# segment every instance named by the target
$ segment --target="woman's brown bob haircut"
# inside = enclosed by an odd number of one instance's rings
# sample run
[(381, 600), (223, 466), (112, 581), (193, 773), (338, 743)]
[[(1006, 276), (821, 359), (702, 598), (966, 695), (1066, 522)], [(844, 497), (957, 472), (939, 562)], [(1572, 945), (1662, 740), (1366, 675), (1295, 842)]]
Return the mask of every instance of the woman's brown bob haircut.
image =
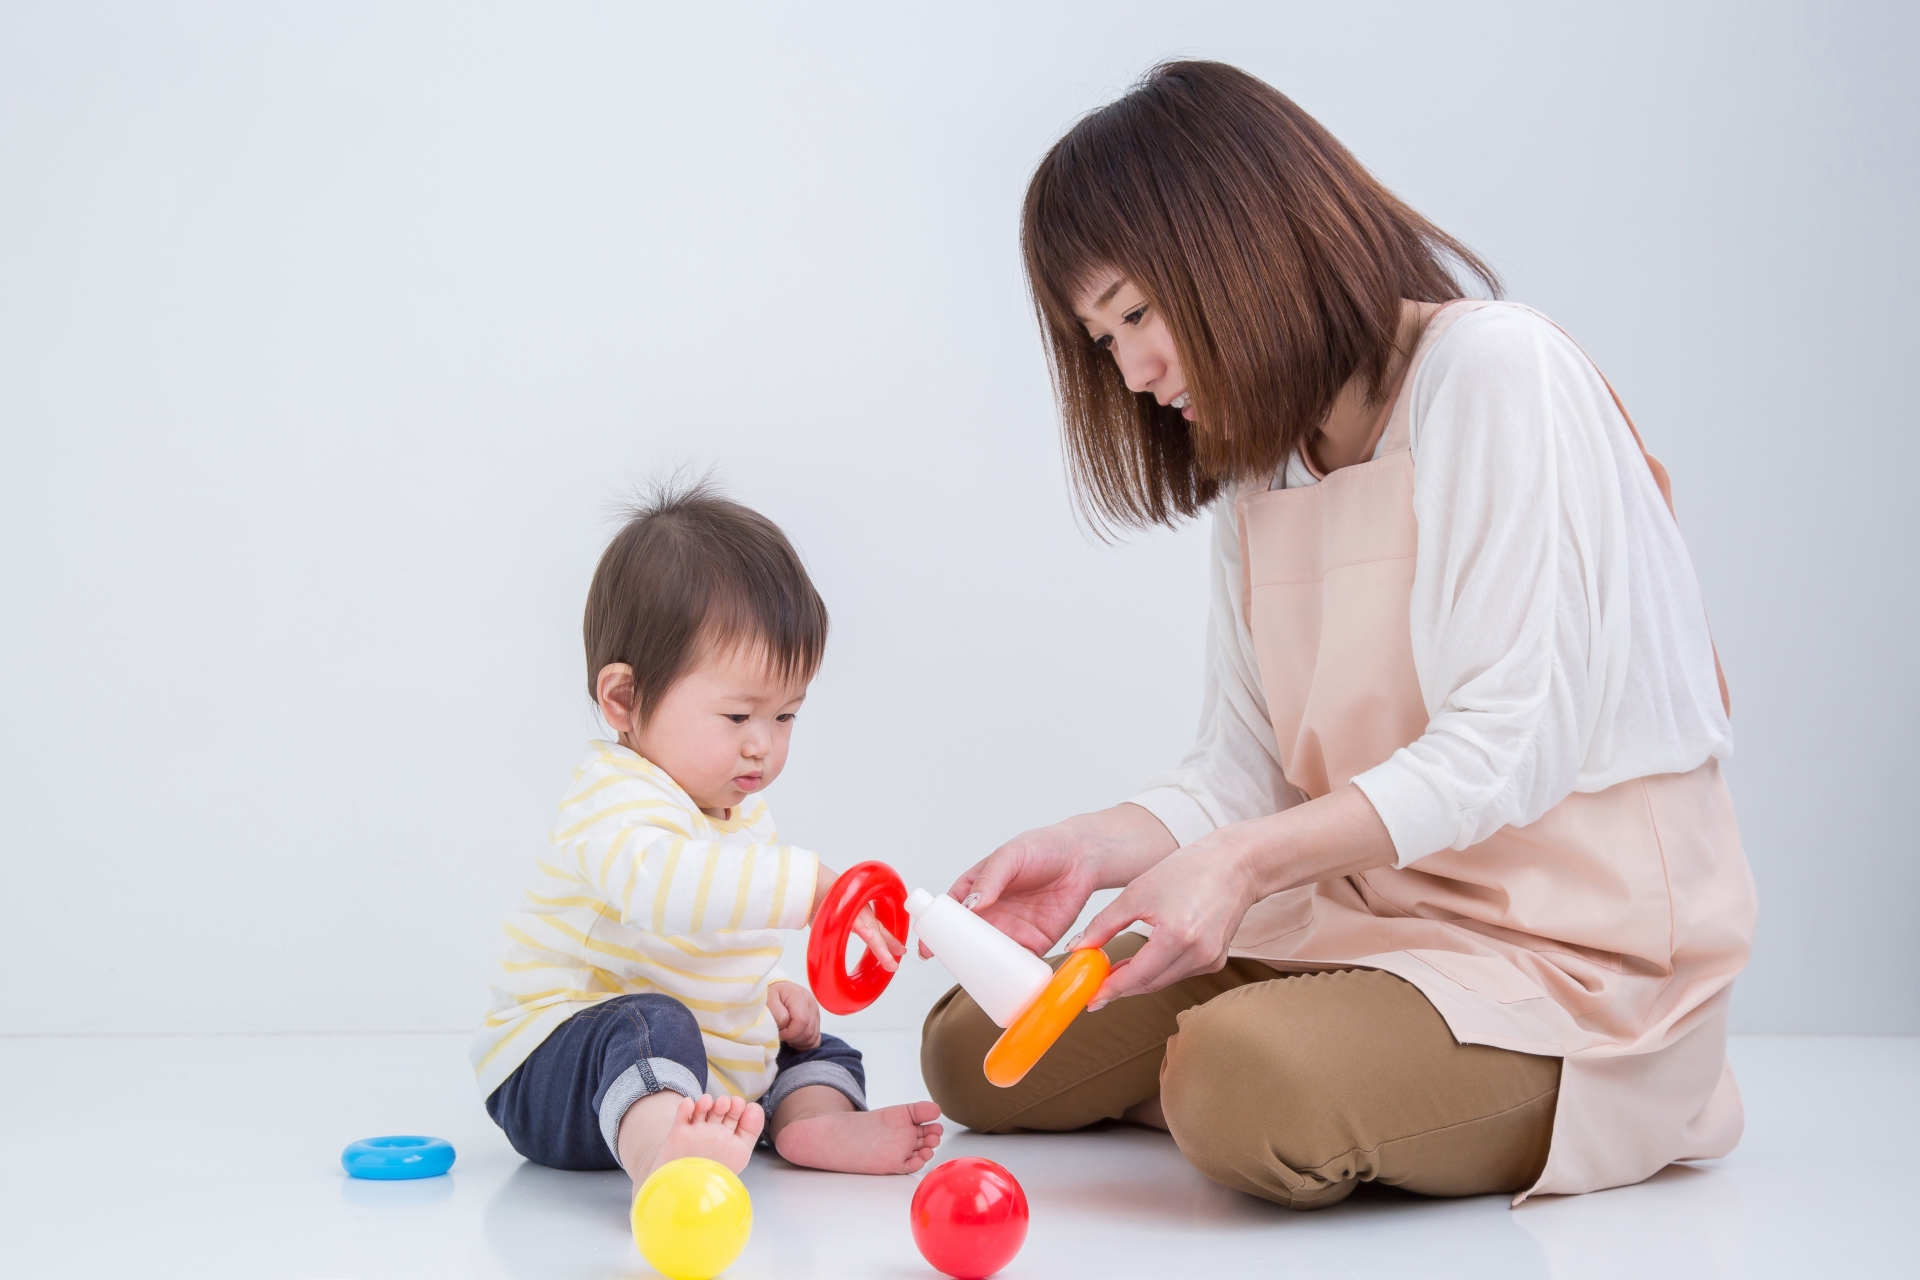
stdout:
[(779, 528), (764, 516), (721, 496), (708, 481), (660, 488), (634, 507), (599, 561), (589, 592), (583, 624), (589, 697), (596, 697), (598, 673), (609, 664), (624, 663), (633, 668), (636, 706), (644, 723), (674, 684), (707, 655), (740, 646), (759, 654), (782, 679), (811, 680), (823, 658), (829, 615), (799, 557)]
[[(1497, 297), (1498, 277), (1479, 257), (1396, 198), (1315, 120), (1275, 89), (1234, 67), (1213, 62), (1172, 62), (1156, 67), (1127, 95), (1082, 119), (1045, 155), (1028, 187), (1021, 224), (1025, 266), (1049, 351), (1072, 479), (1086, 512), (1102, 527), (1173, 524), (1210, 503), (1223, 484), (1272, 475), (1294, 449), (1311, 439), (1349, 379), (1363, 377), (1376, 403), (1387, 393), (1402, 299), (1437, 303), (1463, 295), (1448, 266), (1451, 259)], [(1113, 359), (1094, 346), (1074, 308), (1079, 296), (1113, 270), (1136, 285), (1168, 326), (1182, 364), (1195, 420), (1128, 390)]]

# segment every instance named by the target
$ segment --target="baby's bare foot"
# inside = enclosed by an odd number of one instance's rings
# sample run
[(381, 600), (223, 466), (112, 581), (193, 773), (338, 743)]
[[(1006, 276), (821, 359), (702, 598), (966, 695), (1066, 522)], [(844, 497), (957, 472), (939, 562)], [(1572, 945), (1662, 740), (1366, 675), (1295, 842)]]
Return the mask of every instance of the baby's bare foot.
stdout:
[(774, 1145), (781, 1156), (794, 1164), (831, 1171), (870, 1174), (911, 1174), (930, 1161), (944, 1128), (936, 1122), (940, 1109), (929, 1100), (866, 1112), (835, 1112), (793, 1121), (778, 1133)]
[(696, 1099), (683, 1099), (653, 1161), (640, 1181), (664, 1164), (684, 1157), (706, 1157), (737, 1173), (746, 1167), (765, 1121), (761, 1107), (734, 1096), (716, 1098), (704, 1094)]

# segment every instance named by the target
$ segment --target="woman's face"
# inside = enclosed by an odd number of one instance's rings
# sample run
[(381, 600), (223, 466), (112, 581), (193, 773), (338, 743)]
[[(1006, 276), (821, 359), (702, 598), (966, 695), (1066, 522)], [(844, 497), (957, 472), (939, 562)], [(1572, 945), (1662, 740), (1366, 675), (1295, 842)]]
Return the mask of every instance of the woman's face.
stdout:
[(1163, 406), (1174, 406), (1190, 422), (1194, 416), (1189, 393), (1172, 336), (1159, 313), (1135, 285), (1116, 270), (1095, 275), (1094, 282), (1076, 299), (1075, 312), (1097, 347), (1111, 354), (1129, 389), (1137, 394), (1151, 394)]

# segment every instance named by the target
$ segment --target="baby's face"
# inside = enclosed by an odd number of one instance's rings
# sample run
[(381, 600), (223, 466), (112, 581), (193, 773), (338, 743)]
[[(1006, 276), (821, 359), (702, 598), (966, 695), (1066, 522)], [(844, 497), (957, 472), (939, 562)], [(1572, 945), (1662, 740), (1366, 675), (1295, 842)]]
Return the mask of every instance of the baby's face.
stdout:
[(794, 718), (804, 699), (806, 682), (782, 679), (751, 649), (707, 656), (667, 692), (643, 728), (621, 735), (626, 744), (671, 775), (700, 807), (716, 814), (740, 804), (746, 796), (772, 784), (786, 763)]

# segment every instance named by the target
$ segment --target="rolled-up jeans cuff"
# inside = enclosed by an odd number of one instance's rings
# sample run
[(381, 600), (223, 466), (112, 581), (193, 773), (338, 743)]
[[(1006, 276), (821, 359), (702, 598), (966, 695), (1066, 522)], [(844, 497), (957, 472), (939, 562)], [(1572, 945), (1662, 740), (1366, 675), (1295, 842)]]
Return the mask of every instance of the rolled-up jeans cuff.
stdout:
[(796, 1090), (809, 1085), (824, 1085), (840, 1092), (852, 1102), (857, 1111), (869, 1110), (862, 1086), (846, 1068), (833, 1061), (818, 1060), (799, 1063), (778, 1073), (771, 1088), (759, 1101), (769, 1121), (783, 1100)]
[(698, 1098), (704, 1092), (698, 1080), (687, 1067), (671, 1059), (656, 1057), (642, 1060), (627, 1068), (607, 1089), (598, 1106), (599, 1123), (604, 1138), (615, 1159), (619, 1162), (618, 1133), (620, 1122), (628, 1108), (641, 1098), (663, 1091), (672, 1091), (689, 1098)]

